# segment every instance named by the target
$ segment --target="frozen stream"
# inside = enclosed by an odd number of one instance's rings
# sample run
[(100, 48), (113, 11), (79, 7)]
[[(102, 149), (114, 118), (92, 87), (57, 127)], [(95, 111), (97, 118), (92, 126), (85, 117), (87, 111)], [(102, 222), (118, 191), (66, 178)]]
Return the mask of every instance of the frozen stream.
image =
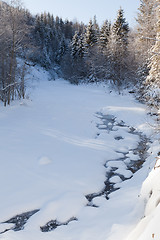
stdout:
[[(136, 135), (139, 139), (136, 148), (132, 149), (128, 149), (128, 151), (118, 151), (122, 156), (122, 157), (109, 161), (108, 159), (104, 165), (106, 169), (106, 179), (104, 183), (104, 188), (100, 191), (96, 193), (87, 194), (86, 197), (88, 201), (87, 206), (94, 207), (99, 207), (92, 202), (97, 197), (104, 196), (109, 201), (109, 195), (120, 188), (119, 182), (120, 183), (129, 179), (133, 177), (133, 174), (139, 170), (147, 157), (147, 152), (148, 148), (147, 145), (149, 140), (146, 136), (141, 134), (142, 133), (136, 131), (133, 127), (126, 125), (123, 121), (117, 122), (115, 116), (111, 115), (104, 115), (100, 113), (97, 113), (97, 117), (103, 122), (96, 125), (99, 131), (96, 136), (96, 139), (100, 137), (102, 129), (104, 134), (110, 134), (110, 132), (115, 132), (120, 131), (124, 128), (130, 135)], [(29, 212), (25, 212), (18, 215), (14, 216), (10, 219), (0, 224), (14, 224), (9, 228), (4, 229), (0, 234), (2, 234), (10, 230), (16, 231), (20, 231), (24, 229), (27, 222), (33, 215), (37, 213), (41, 209), (35, 210)], [(74, 216), (65, 222), (60, 222), (55, 219), (50, 221), (43, 226), (39, 227), (42, 232), (48, 232), (53, 230), (60, 226), (64, 225), (68, 225), (71, 221), (78, 221), (78, 219)], [(118, 134), (114, 136), (114, 141), (118, 141), (121, 146), (121, 142), (124, 138), (123, 135)]]
[[(147, 151), (149, 148), (148, 146), (149, 140), (146, 136), (141, 133), (136, 131), (132, 126), (128, 126), (122, 121), (118, 122), (116, 121), (116, 117), (112, 115), (104, 115), (100, 113), (97, 113), (97, 117), (101, 118), (102, 123), (101, 124), (97, 124), (97, 129), (98, 127), (99, 131), (96, 138), (100, 136), (102, 130), (106, 132), (106, 134), (110, 134), (111, 131), (115, 132), (124, 128), (129, 134), (138, 136), (139, 138), (136, 148), (132, 149), (128, 149), (128, 151), (118, 151), (119, 154), (120, 152), (123, 156), (119, 158), (115, 159), (111, 161), (107, 160), (104, 166), (106, 169), (106, 180), (104, 183), (105, 185), (101, 192), (86, 195), (87, 200), (88, 198), (89, 203), (88, 205), (95, 207), (97, 206), (93, 204), (92, 205), (92, 200), (96, 197), (104, 195), (107, 200), (109, 199), (109, 194), (119, 189), (120, 188), (118, 184), (119, 183), (123, 181), (127, 180), (133, 177), (133, 174), (139, 170), (141, 168), (147, 157)], [(123, 136), (119, 135), (115, 135), (114, 140), (119, 141), (120, 146), (121, 144), (121, 140), (124, 140)]]

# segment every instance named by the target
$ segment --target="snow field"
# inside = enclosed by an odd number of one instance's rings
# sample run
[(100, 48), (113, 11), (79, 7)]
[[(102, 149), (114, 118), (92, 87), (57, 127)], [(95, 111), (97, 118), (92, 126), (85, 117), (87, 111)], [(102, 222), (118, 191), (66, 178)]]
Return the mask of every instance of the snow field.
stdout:
[[(23, 230), (17, 232), (10, 230), (0, 235), (0, 239), (9, 240), (33, 240), (37, 239), (56, 240), (66, 239), (75, 240), (116, 240), (117, 233), (122, 240), (135, 225), (135, 221), (142, 215), (142, 210), (137, 213), (137, 207), (135, 210), (135, 202), (139, 203), (138, 195), (142, 184), (146, 176), (143, 169), (134, 174), (126, 168), (128, 163), (140, 159), (133, 152), (139, 141), (139, 137), (130, 133), (130, 127), (134, 127), (138, 131), (142, 131), (147, 134), (151, 134), (151, 128), (146, 122), (152, 120), (147, 117), (145, 106), (138, 103), (129, 95), (122, 96), (115, 93), (109, 94), (108, 89), (102, 85), (74, 86), (63, 80), (47, 81), (50, 75), (41, 69), (32, 68), (28, 77), (30, 84), (35, 88), (31, 92), (29, 100), (14, 103), (9, 107), (0, 109), (0, 130), (1, 134), (0, 143), (1, 166), (0, 173), (1, 196), (0, 213), (0, 231), (10, 228), (11, 224), (2, 223), (17, 215), (31, 210), (40, 209), (26, 223)], [(99, 192), (103, 189), (106, 178), (106, 172), (114, 168), (117, 175), (111, 177), (109, 181), (121, 187), (118, 191), (111, 193), (108, 201), (102, 196), (95, 197), (92, 202), (99, 207), (87, 206), (88, 202), (86, 195)], [(78, 219), (65, 225), (61, 225), (54, 230), (46, 233), (40, 231), (40, 228), (53, 219), (63, 223), (74, 217)], [(115, 121), (105, 119), (96, 113), (101, 113), (101, 116), (114, 116)], [(121, 175), (129, 180), (122, 182)]]

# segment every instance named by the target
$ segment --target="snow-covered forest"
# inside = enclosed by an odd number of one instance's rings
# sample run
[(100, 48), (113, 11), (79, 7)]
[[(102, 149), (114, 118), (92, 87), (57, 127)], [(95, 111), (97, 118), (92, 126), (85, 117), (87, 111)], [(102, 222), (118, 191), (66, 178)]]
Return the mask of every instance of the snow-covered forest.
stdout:
[[(142, 97), (148, 101), (152, 102), (154, 97), (155, 104), (158, 104), (159, 94), (157, 90), (151, 90), (159, 87), (159, 27), (159, 1), (153, 0), (150, 1), (142, 0), (139, 9), (137, 19), (137, 26), (133, 29), (130, 28), (125, 18), (123, 9), (119, 9), (116, 20), (112, 23), (105, 19), (103, 25), (99, 26), (95, 17), (89, 22), (87, 26), (85, 24), (62, 19), (49, 13), (44, 13), (34, 16), (22, 7), (20, 2), (16, 0), (12, 0), (9, 5), (1, 1), (0, 10), (1, 25), (0, 30), (0, 50), (1, 54), (0, 59), (0, 71), (1, 75), (0, 84), (0, 97), (4, 104), (8, 104), (16, 98), (25, 97), (25, 70), (30, 61), (34, 64), (39, 64), (54, 74), (55, 71), (65, 79), (69, 80), (71, 83), (78, 84), (82, 82), (101, 82), (99, 81), (111, 82), (119, 90), (128, 87), (134, 88), (139, 90), (140, 97)], [(22, 58), (24, 61), (24, 66), (18, 65), (18, 58)]]
[(116, 20), (111, 22), (106, 18), (100, 27), (95, 16), (87, 24), (63, 19), (46, 12), (35, 15), (31, 14), (22, 4), (19, 0), (12, 0), (8, 3), (0, 1), (0, 150), (1, 161), (0, 176), (0, 239), (9, 240), (65, 240), (141, 240), (160, 239), (159, 221), (160, 217), (160, 192), (159, 188), (160, 172), (160, 149), (159, 145), (160, 113), (159, 109), (160, 101), (160, 0), (141, 0), (136, 19), (137, 23), (134, 28), (130, 28), (122, 8), (118, 10)]

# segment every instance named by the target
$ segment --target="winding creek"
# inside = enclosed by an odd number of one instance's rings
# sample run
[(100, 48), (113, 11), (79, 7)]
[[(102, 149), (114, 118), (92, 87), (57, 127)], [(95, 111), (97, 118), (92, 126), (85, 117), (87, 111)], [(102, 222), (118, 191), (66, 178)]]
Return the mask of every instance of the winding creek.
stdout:
[[(95, 138), (99, 138), (101, 131), (106, 131), (106, 134), (110, 134), (110, 132), (117, 131), (116, 128), (121, 129), (125, 128), (130, 135), (134, 135), (138, 136), (139, 140), (136, 148), (132, 149), (129, 149), (129, 151), (116, 151), (124, 157), (113, 160), (105, 162), (104, 166), (106, 174), (106, 179), (104, 182), (104, 186), (102, 190), (98, 192), (90, 193), (85, 196), (88, 201), (87, 207), (99, 207), (92, 202), (96, 197), (103, 196), (108, 200), (110, 198), (110, 194), (115, 191), (119, 189), (118, 183), (128, 180), (132, 178), (133, 174), (139, 170), (142, 166), (147, 156), (148, 144), (150, 141), (147, 137), (140, 132), (138, 132), (131, 126), (126, 125), (125, 122), (121, 121), (118, 122), (115, 116), (111, 115), (104, 115), (101, 113), (97, 113), (97, 118), (101, 121), (97, 125), (98, 132)], [(6, 232), (10, 230), (16, 231), (20, 231), (24, 229), (25, 225), (30, 218), (41, 209), (38, 209), (24, 213), (18, 214), (10, 219), (0, 224), (12, 224), (12, 226), (8, 228), (4, 228), (4, 230), (0, 234), (4, 234)], [(68, 225), (71, 221), (77, 221), (79, 220), (74, 216), (65, 222), (60, 222), (55, 219), (53, 219), (48, 222), (43, 226), (39, 227), (42, 232), (48, 232), (53, 230), (60, 226), (64, 225)], [(119, 141), (119, 145), (124, 138), (124, 137), (120, 135), (116, 135), (114, 139), (115, 141)]]

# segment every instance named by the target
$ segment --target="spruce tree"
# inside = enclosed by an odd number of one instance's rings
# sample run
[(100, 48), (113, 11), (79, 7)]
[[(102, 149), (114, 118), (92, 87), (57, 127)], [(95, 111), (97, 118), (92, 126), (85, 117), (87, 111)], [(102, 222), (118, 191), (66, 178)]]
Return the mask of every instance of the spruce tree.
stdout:
[(80, 34), (78, 42), (78, 55), (80, 59), (81, 57), (81, 60), (84, 56), (85, 51), (84, 42), (84, 38), (83, 34)]
[(96, 73), (95, 68), (96, 68), (95, 64), (97, 56), (98, 49), (97, 48), (97, 32), (95, 28), (96, 25), (90, 19), (88, 26), (87, 26), (84, 40), (85, 52), (84, 56), (85, 58), (87, 69), (88, 74), (87, 76), (89, 79), (89, 81), (96, 81)]
[(110, 61), (112, 74), (111, 74), (113, 79), (115, 83), (119, 88), (124, 82), (125, 84), (125, 80), (127, 73), (127, 60), (126, 62), (128, 51), (128, 40), (129, 26), (124, 17), (124, 13), (122, 8), (120, 8), (117, 15), (117, 18), (114, 24), (113, 24), (111, 37), (110, 38), (110, 50), (109, 48), (110, 54)]
[(58, 64), (60, 63), (67, 49), (67, 46), (66, 41), (64, 36), (63, 35), (59, 44), (59, 48), (57, 52), (56, 61)]
[(122, 8), (120, 8), (117, 15), (117, 18), (112, 28), (113, 36), (115, 39), (115, 41), (118, 47), (119, 46), (124, 52), (127, 49), (128, 41), (129, 26), (124, 17), (124, 12)]
[(107, 19), (103, 24), (100, 31), (99, 44), (99, 46), (102, 52), (105, 53), (108, 45), (110, 33), (111, 31), (111, 24)]
[(156, 6), (155, 4), (155, 0), (140, 0), (141, 2), (140, 6), (138, 10), (139, 10), (137, 19), (138, 25), (138, 35), (139, 41), (141, 41), (145, 46), (147, 50), (151, 47), (151, 44), (154, 43), (150, 40), (152, 39), (156, 36), (155, 27), (154, 29), (155, 19), (155, 10)]
[(138, 70), (139, 78), (143, 84), (149, 72), (149, 67), (148, 62), (149, 64), (149, 58), (151, 57), (151, 53), (150, 49), (155, 44), (154, 40), (156, 36), (155, 26), (156, 22), (156, 16), (155, 12), (156, 6), (156, 0), (140, 0), (141, 3), (139, 9), (137, 17), (138, 26), (137, 29), (136, 44), (135, 48), (136, 48), (135, 54), (136, 60), (137, 61), (139, 66)]
[(76, 30), (75, 34), (72, 39), (71, 46), (71, 52), (72, 56), (74, 59), (78, 57), (78, 53), (79, 43), (79, 38), (78, 33)]
[(92, 22), (92, 20), (90, 20), (88, 25), (86, 29), (85, 38), (85, 42), (86, 48), (89, 48), (94, 46), (97, 41), (96, 34), (96, 30), (95, 32), (94, 26)]
[(159, 6), (157, 8), (157, 24), (156, 28), (157, 36), (155, 39), (155, 44), (151, 50), (152, 56), (150, 59), (149, 68), (150, 68), (149, 75), (147, 78), (147, 82), (146, 80), (147, 85), (151, 86), (155, 88), (155, 87), (159, 87), (160, 89), (160, 0), (159, 1)]
[(95, 39), (97, 43), (99, 41), (100, 29), (97, 21), (96, 14), (93, 19), (93, 27), (95, 35)]
[(84, 41), (83, 34), (79, 34), (76, 30), (75, 34), (72, 39), (71, 46), (71, 51), (72, 57), (75, 59), (79, 59), (80, 61), (80, 58), (83, 58), (85, 50), (84, 49)]

